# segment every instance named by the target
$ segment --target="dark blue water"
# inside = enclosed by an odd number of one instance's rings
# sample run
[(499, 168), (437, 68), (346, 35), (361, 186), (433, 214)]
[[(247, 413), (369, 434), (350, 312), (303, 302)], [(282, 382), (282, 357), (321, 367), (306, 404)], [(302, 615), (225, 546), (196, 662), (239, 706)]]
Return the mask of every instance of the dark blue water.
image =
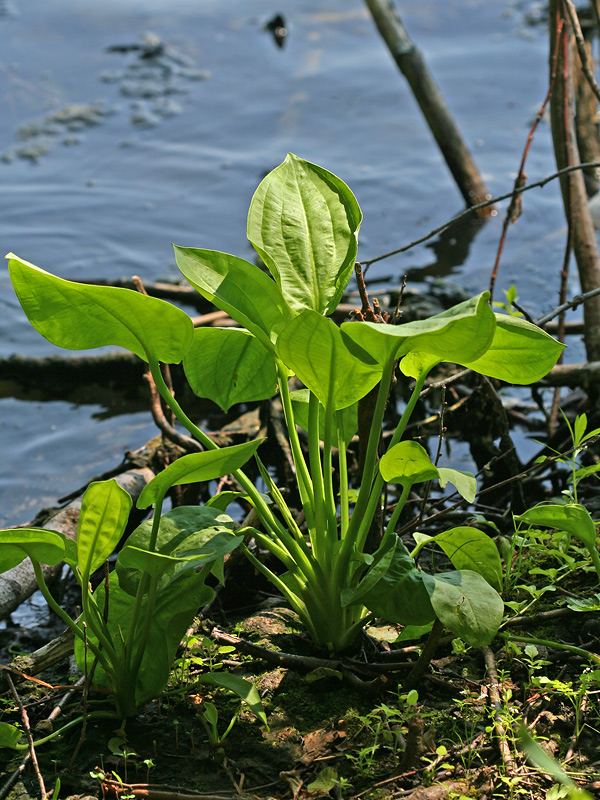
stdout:
[[(291, 151), (333, 170), (352, 187), (364, 211), (360, 256), (367, 258), (401, 245), (439, 225), (463, 207), (460, 196), (407, 87), (359, 0), (297, 0), (276, 5), (272, 0), (122, 0), (92, 4), (83, 0), (25, 0), (2, 6), (0, 64), (0, 247), (65, 277), (92, 279), (138, 275), (147, 280), (177, 277), (170, 243), (214, 248), (252, 257), (245, 235), (245, 218), (251, 196), (261, 178)], [(530, 123), (547, 90), (547, 45), (544, 27), (527, 25), (527, 13), (535, 14), (537, 5), (497, 0), (423, 0), (397, 3), (405, 24), (431, 67), (492, 192), (501, 194), (511, 188)], [(129, 414), (98, 421), (102, 407), (32, 402), (6, 397), (0, 400), (0, 524), (27, 521), (37, 509), (119, 461), (124, 450), (142, 445), (155, 431), (147, 413)], [(521, 301), (536, 315), (555, 305), (564, 237), (558, 185), (528, 194), (523, 215), (510, 232), (497, 291), (517, 281)], [(431, 274), (453, 278), (473, 293), (487, 287), (500, 231), (501, 215), (488, 223), (468, 246), (448, 240), (375, 264), (370, 275), (385, 284), (398, 282), (407, 270), (416, 282)], [(0, 275), (0, 354), (46, 355), (56, 351), (28, 326), (3, 271)], [(532, 181), (554, 171), (549, 132), (544, 124), (537, 135), (526, 171)], [(140, 63), (140, 51), (108, 52), (114, 45), (140, 45), (148, 33), (165, 46), (160, 75)], [(285, 12), (289, 30), (285, 46), (279, 49), (263, 25), (277, 12)]]

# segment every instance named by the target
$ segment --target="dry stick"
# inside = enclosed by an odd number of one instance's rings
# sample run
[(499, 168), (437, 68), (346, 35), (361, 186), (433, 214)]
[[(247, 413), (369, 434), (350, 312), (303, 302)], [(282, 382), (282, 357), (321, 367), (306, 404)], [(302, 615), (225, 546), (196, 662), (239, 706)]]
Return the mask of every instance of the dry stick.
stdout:
[[(587, 194), (582, 173), (576, 172), (562, 177), (560, 182), (565, 213), (572, 228), (573, 248), (582, 291), (585, 292), (600, 286), (600, 256), (593, 223), (587, 201)], [(577, 147), (574, 120), (571, 110), (574, 106), (574, 91), (570, 75), (569, 61), (571, 52), (567, 42), (572, 30), (569, 20), (564, 18), (564, 25), (558, 49), (557, 70), (562, 79), (555, 81), (551, 102), (551, 128), (557, 167), (580, 166), (580, 155)], [(588, 361), (600, 361), (600, 298), (596, 298), (584, 306), (586, 356)], [(550, 0), (549, 8), (550, 26), (550, 40), (552, 49), (561, 16), (561, 0)]]
[(47, 795), (44, 780), (41, 774), (36, 754), (28, 716), (27, 712), (17, 691), (11, 677), (7, 671), (6, 676), (10, 691), (15, 701), (19, 707), (23, 724), (27, 738), (29, 747), (29, 753), (39, 785), (41, 794), (41, 800), (46, 800)]
[(576, 44), (580, 59), (582, 71), (588, 82), (592, 91), (600, 103), (600, 87), (597, 83), (589, 59), (585, 41), (581, 28), (577, 12), (572, 0), (562, 0), (572, 26)]
[[(365, 0), (382, 37), (387, 45), (397, 65), (407, 80), (433, 135), (460, 190), (468, 205), (472, 206), (491, 196), (454, 121), (438, 87), (421, 54), (409, 37), (390, 0)], [(485, 206), (484, 214), (490, 213), (490, 208)]]
[(439, 643), (443, 629), (443, 625), (437, 617), (434, 622), (428, 638), (416, 663), (406, 680), (402, 684), (402, 689), (412, 689), (417, 685), (425, 672), (431, 661)]
[[(12, 787), (24, 771), (30, 759), (30, 753), (28, 752), (20, 764), (9, 777), (5, 783), (0, 788), (0, 800), (4, 800)], [(65, 704), (70, 701), (74, 694), (78, 691), (78, 687), (84, 682), (83, 675), (77, 682), (61, 699), (47, 718), (48, 722), (53, 723), (60, 714)]]
[(482, 649), (489, 679), (488, 683), (489, 693), (494, 709), (494, 724), (498, 740), (498, 744), (505, 769), (509, 776), (513, 774), (515, 769), (515, 762), (509, 747), (506, 734), (501, 716), (502, 709), (502, 705), (499, 688), (500, 686), (496, 669), (493, 652), (489, 646), (484, 646)]
[[(522, 211), (522, 202), (518, 189), (526, 184), (527, 177), (524, 171), (525, 165), (535, 132), (544, 114), (551, 97), (556, 76), (557, 59), (555, 46), (555, 52), (552, 65), (549, 88), (544, 100), (530, 130), (523, 152), (519, 169), (514, 185), (513, 192), (504, 220), (496, 257), (490, 281), (490, 301), (493, 295), (499, 267), (509, 224), (516, 222)], [(562, 23), (557, 32), (557, 38), (562, 30)]]
[(459, 221), (472, 213), (494, 205), (507, 199), (511, 199), (516, 194), (521, 194), (535, 188), (542, 188), (551, 181), (577, 171), (588, 168), (600, 168), (600, 161), (581, 163), (559, 169), (554, 173), (541, 180), (531, 183), (477, 204), (461, 212), (428, 233), (416, 239), (405, 245), (369, 259), (362, 260), (363, 274), (366, 274), (368, 267), (372, 264), (389, 257), (405, 252), (443, 232)]

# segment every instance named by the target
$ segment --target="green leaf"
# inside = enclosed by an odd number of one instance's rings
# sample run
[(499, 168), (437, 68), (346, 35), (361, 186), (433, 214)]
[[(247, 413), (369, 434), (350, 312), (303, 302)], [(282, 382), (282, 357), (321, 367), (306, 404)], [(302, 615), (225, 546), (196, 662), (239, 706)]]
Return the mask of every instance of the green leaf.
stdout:
[(114, 480), (94, 482), (89, 485), (83, 496), (77, 531), (77, 558), (82, 578), (86, 583), (91, 574), (103, 564), (111, 554), (123, 535), (132, 505), (132, 497)]
[(247, 235), (275, 279), (291, 307), (299, 311), (308, 308), (320, 313), (331, 314), (337, 306), (352, 274), (357, 252), (357, 233), (363, 217), (355, 197), (343, 181), (323, 168), (288, 153), (284, 162), (267, 175), (256, 190), (249, 209)]
[(124, 288), (88, 285), (64, 280), (9, 254), (9, 270), (12, 283), (20, 303), (34, 328), (53, 344), (71, 350), (94, 348), (109, 345), (123, 347), (147, 361), (151, 360), (169, 363), (179, 363), (191, 345), (194, 325), (185, 313), (167, 302)]
[(470, 570), (462, 570), (434, 575), (421, 573), (435, 614), (445, 627), (472, 646), (483, 646), (492, 640), (502, 621), (504, 605), (499, 595), (482, 576)]
[(411, 352), (426, 354), (429, 367), (435, 362), (446, 361), (463, 365), (483, 355), (492, 342), (496, 323), (495, 317), (489, 306), (489, 293), (485, 292), (448, 310), (424, 320), (418, 320), (400, 325), (382, 324), (367, 322), (352, 322), (341, 324), (342, 335), (353, 343), (357, 356), (361, 351), (365, 357), (375, 358), (382, 366), (392, 358), (400, 358)]
[(246, 462), (256, 451), (264, 439), (260, 439), (228, 447), (183, 456), (170, 465), (145, 486), (137, 502), (137, 507), (141, 509), (146, 508), (157, 501), (159, 497), (163, 497), (170, 488), (176, 485), (212, 480), (231, 473), (243, 466)]
[(321, 792), (328, 793), (339, 783), (337, 771), (331, 767), (326, 767), (320, 770), (315, 780), (314, 780), (306, 786), (308, 792)]
[(537, 506), (520, 515), (515, 515), (515, 519), (533, 525), (540, 525), (566, 531), (580, 540), (589, 550), (596, 549), (596, 530), (594, 522), (586, 508), (578, 504), (549, 504)]
[(219, 405), (226, 413), (235, 403), (256, 401), (269, 398), (275, 395), (277, 388), (277, 376), (275, 363), (272, 353), (267, 350), (256, 337), (247, 331), (234, 328), (199, 328), (195, 330), (192, 346), (182, 361), (186, 377), (192, 389), (198, 396), (208, 398)]
[[(336, 413), (336, 424), (341, 427), (342, 438), (347, 447), (350, 442), (356, 433), (358, 426), (358, 404), (355, 403), (340, 410)], [(307, 389), (301, 389), (290, 392), (290, 396), (293, 407), (295, 423), (304, 430), (308, 430), (309, 422), (309, 405), (310, 391)], [(325, 412), (321, 404), (319, 419), (319, 438), (324, 441)], [(338, 444), (334, 439), (333, 445)]]
[[(234, 535), (234, 522), (229, 516), (216, 508), (204, 506), (178, 506), (161, 517), (155, 545), (155, 552), (161, 556), (172, 557), (172, 561), (164, 561), (165, 574), (158, 586), (170, 580), (175, 573), (190, 566), (190, 560), (195, 563), (207, 563), (221, 558), (232, 550), (241, 542), (242, 537)], [(147, 552), (151, 541), (153, 520), (144, 521), (128, 538), (126, 545), (119, 554), (116, 566), (121, 588), (129, 594), (135, 595), (140, 578), (138, 570), (144, 568), (136, 563), (127, 564), (127, 559), (134, 555), (129, 551), (125, 553), (128, 547)]]
[(454, 566), (458, 570), (470, 570), (479, 574), (495, 589), (500, 590), (502, 586), (502, 565), (498, 550), (492, 539), (480, 530), (470, 527), (458, 527), (443, 532), (435, 536), (431, 540), (441, 547)]
[(381, 369), (375, 364), (367, 364), (352, 355), (345, 345), (338, 327), (329, 319), (311, 310), (305, 310), (289, 323), (280, 334), (277, 344), (277, 351), (280, 358), (318, 398), (322, 405), (326, 407), (331, 403), (336, 410), (352, 405), (371, 390), (378, 382), (381, 376)]
[(565, 345), (558, 342), (544, 331), (523, 319), (496, 313), (496, 327), (493, 339), (487, 351), (474, 360), (458, 362), (476, 372), (514, 384), (528, 384), (539, 380), (546, 375), (555, 364)]
[(223, 687), (235, 693), (243, 700), (266, 727), (268, 728), (268, 722), (260, 696), (255, 686), (249, 681), (233, 674), (221, 672), (215, 672), (199, 676), (199, 683), (213, 684)]
[(381, 579), (386, 574), (393, 559), (397, 544), (400, 540), (396, 537), (390, 549), (370, 568), (361, 582), (353, 589), (346, 589), (342, 591), (340, 598), (342, 607), (346, 607), (361, 602), (361, 598), (369, 592)]
[[(131, 695), (137, 706), (158, 696), (166, 686), (173, 660), (182, 638), (199, 608), (211, 600), (214, 593), (193, 570), (186, 570), (159, 591), (152, 613), (147, 642), (137, 676), (128, 676), (116, 687), (127, 707), (131, 706)], [(119, 661), (123, 660), (123, 638), (130, 629), (136, 604), (135, 597), (125, 592), (119, 585), (117, 574), (113, 572), (110, 576), (108, 604), (109, 612), (107, 628)], [(134, 651), (139, 645), (142, 623), (145, 617), (147, 605), (147, 596), (142, 599), (134, 647)], [(101, 665), (97, 664), (94, 674), (94, 682), (106, 686), (111, 686), (111, 680)], [(78, 666), (83, 670), (85, 662), (85, 649), (82, 641), (75, 637), (75, 655)], [(105, 585), (103, 580), (93, 595), (99, 599), (100, 607), (104, 607)], [(88, 627), (88, 638), (95, 641), (93, 634)]]
[(119, 560), (122, 567), (144, 572), (153, 577), (159, 576), (168, 571), (173, 569), (177, 566), (184, 564), (187, 566), (187, 560), (181, 558), (169, 556), (145, 549), (141, 549), (127, 544), (119, 553)]
[(21, 736), (21, 731), (16, 726), (0, 721), (0, 748), (21, 749), (19, 744)]
[(439, 478), (439, 483), (442, 489), (447, 483), (451, 483), (465, 500), (470, 503), (474, 501), (477, 491), (477, 485), (475, 477), (472, 473), (443, 467), (438, 468)]
[(371, 590), (361, 597), (361, 602), (373, 613), (391, 622), (397, 622), (407, 625), (426, 625), (436, 618), (427, 590), (423, 581), (424, 573), (416, 568), (414, 561), (401, 540), (397, 539), (396, 547), (391, 563), (383, 576)]
[(432, 620), (429, 624), (419, 626), (413, 625), (406, 625), (400, 633), (394, 643), (398, 643), (408, 641), (414, 641), (419, 639), (430, 632), (434, 624)]
[(21, 563), (28, 556), (38, 562), (54, 566), (63, 560), (65, 549), (63, 538), (59, 533), (41, 528), (31, 528), (8, 529), (0, 531), (0, 574)]
[(294, 313), (285, 300), (277, 284), (257, 267), (238, 257), (216, 251), (175, 246), (175, 255), (178, 267), (184, 276), (199, 293), (250, 331), (272, 352), (280, 330), (294, 317)]
[(398, 483), (404, 486), (416, 483), (429, 481), (439, 477), (439, 471), (432, 462), (424, 448), (414, 441), (406, 440), (398, 443), (388, 450), (380, 460), (379, 467), (382, 476), (387, 483)]
[(531, 763), (538, 768), (552, 777), (557, 782), (569, 788), (571, 800), (592, 800), (592, 796), (587, 792), (579, 788), (575, 782), (564, 772), (559, 763), (548, 754), (537, 742), (531, 735), (524, 725), (521, 725), (519, 729), (519, 742), (522, 749)]

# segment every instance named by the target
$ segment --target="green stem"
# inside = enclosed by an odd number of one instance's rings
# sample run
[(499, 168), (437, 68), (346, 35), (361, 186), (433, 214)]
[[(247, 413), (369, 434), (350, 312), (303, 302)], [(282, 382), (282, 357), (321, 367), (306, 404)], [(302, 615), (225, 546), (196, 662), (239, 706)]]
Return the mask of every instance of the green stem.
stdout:
[[(150, 581), (150, 577), (147, 572), (143, 572), (138, 583), (136, 594), (134, 607), (131, 616), (131, 621), (124, 646), (123, 661), (126, 673), (130, 673), (138, 621), (144, 596), (148, 589)], [(154, 514), (148, 549), (153, 552), (156, 550), (156, 543), (158, 535), (164, 499), (164, 493), (157, 498), (154, 509)]]
[(557, 642), (556, 641), (505, 633), (504, 632), (499, 635), (507, 640), (519, 643), (520, 642), (542, 646), (550, 648), (568, 651), (593, 661), (600, 666), (600, 656), (584, 649), (575, 646)]
[[(62, 608), (53, 597), (46, 584), (40, 564), (36, 560), (31, 559), (38, 586), (49, 607), (54, 611), (67, 626), (82, 642), (86, 642), (87, 638), (83, 630)], [(107, 653), (102, 652), (98, 646), (94, 643), (87, 641), (88, 647), (96, 658), (100, 661), (107, 672), (110, 668), (110, 653), (114, 651), (110, 642), (108, 642)]]
[(381, 544), (382, 549), (394, 532), (397, 522), (407, 500), (413, 483), (407, 483), (402, 489), (402, 493), (396, 504), (384, 533)]
[[(349, 526), (347, 541), (352, 542), (357, 533), (361, 523), (365, 518), (365, 514), (369, 501), (373, 481), (377, 473), (377, 454), (381, 433), (384, 415), (394, 368), (394, 361), (392, 357), (384, 366), (380, 383), (375, 407), (372, 418), (361, 483), (359, 493)], [(370, 527), (370, 519), (366, 527)]]
[(326, 524), (324, 486), (320, 449), (319, 424), (319, 399), (310, 391), (309, 400), (309, 422), (308, 429), (310, 469), (313, 483), (315, 524), (314, 535), (311, 540), (315, 558), (321, 563), (325, 556)]
[[(140, 636), (136, 644), (135, 637), (132, 641), (132, 651), (135, 647), (135, 654), (131, 668), (127, 668), (126, 679), (122, 688), (131, 693), (135, 694), (135, 686), (137, 677), (145, 651), (148, 635), (152, 621), (159, 579), (160, 576), (156, 575), (151, 578), (149, 588), (144, 621)], [(135, 633), (136, 628), (134, 619), (131, 630)], [(131, 685), (125, 687), (126, 682)], [(130, 683), (133, 677), (133, 684)]]
[(312, 527), (313, 520), (311, 512), (314, 506), (313, 484), (301, 447), (295, 423), (288, 383), (287, 369), (283, 363), (278, 361), (277, 367), (279, 391), (287, 427), (291, 450), (298, 479), (298, 486), (302, 503), (309, 528)]
[[(73, 727), (83, 722), (85, 718), (89, 719), (93, 718), (120, 719), (119, 714), (100, 711), (92, 711), (84, 716), (80, 716), (72, 720), (43, 738), (33, 742), (34, 749), (54, 739)], [(29, 744), (17, 744), (14, 749), (25, 750), (29, 749)]]
[[(158, 362), (149, 360), (149, 364), (153, 378), (161, 396), (180, 422), (206, 449), (211, 450), (219, 449), (217, 445), (199, 428), (189, 419), (174, 397), (164, 381)], [(242, 471), (238, 469), (232, 473), (233, 475), (250, 497), (257, 513), (266, 529), (276, 536), (282, 531), (282, 527), (269, 508), (253, 483)]]
[(348, 529), (349, 521), (348, 478), (347, 461), (346, 444), (343, 437), (342, 416), (341, 412), (335, 412), (336, 431), (338, 452), (338, 462), (340, 489), (340, 503), (341, 521), (340, 534), (342, 540), (345, 537)]
[(327, 522), (328, 538), (328, 553), (329, 561), (333, 557), (334, 551), (338, 541), (338, 530), (335, 497), (333, 487), (332, 439), (333, 431), (333, 422), (334, 410), (332, 405), (329, 403), (325, 410), (323, 449), (323, 470), (325, 490), (325, 505)]

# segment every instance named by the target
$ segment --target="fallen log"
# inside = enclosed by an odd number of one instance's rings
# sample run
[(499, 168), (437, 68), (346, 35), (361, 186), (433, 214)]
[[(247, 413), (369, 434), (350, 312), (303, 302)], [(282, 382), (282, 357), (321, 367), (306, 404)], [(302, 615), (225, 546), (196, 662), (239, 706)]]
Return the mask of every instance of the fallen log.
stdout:
[(571, 388), (581, 388), (585, 390), (597, 384), (600, 379), (600, 361), (586, 363), (565, 365), (561, 364), (554, 367), (539, 383), (542, 386), (565, 386)]

